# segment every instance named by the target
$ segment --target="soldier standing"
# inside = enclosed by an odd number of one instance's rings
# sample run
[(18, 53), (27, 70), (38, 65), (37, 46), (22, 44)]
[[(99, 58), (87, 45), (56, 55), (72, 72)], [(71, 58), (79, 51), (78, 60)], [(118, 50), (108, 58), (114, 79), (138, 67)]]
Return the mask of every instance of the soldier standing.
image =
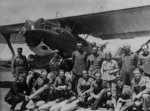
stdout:
[(19, 47), (17, 50), (18, 55), (14, 56), (12, 60), (11, 67), (11, 69), (12, 73), (16, 80), (18, 79), (18, 73), (23, 70), (26, 71), (27, 71), (28, 67), (26, 56), (22, 55), (22, 48)]

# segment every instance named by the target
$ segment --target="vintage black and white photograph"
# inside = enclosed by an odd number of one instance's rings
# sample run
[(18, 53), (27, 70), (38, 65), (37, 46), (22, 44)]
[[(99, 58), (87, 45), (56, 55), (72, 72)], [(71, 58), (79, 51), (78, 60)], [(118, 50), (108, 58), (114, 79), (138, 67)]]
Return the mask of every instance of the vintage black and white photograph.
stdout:
[(150, 111), (150, 27), (150, 0), (0, 0), (0, 111)]

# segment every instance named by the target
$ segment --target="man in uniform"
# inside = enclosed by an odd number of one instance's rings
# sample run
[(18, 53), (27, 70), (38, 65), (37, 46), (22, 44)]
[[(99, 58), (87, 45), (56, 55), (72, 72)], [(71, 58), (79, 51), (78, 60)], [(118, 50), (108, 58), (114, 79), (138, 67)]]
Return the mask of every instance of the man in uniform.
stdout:
[(102, 59), (102, 58), (97, 52), (98, 50), (96, 46), (92, 48), (92, 54), (88, 56), (87, 61), (87, 66), (89, 70), (88, 69), (89, 75), (89, 76), (94, 77), (94, 75), (96, 72), (100, 72), (101, 65)]
[(147, 77), (142, 75), (143, 71), (139, 68), (136, 68), (133, 73), (134, 73), (134, 77), (132, 81), (133, 98), (141, 99), (142, 103), (143, 103), (142, 108), (143, 111), (150, 111), (150, 103), (149, 105), (150, 101), (150, 79)]
[(149, 46), (147, 45), (143, 45), (142, 48), (142, 54), (139, 55), (138, 67), (142, 69), (143, 69), (143, 65), (149, 62), (150, 62), (150, 57)]
[(109, 85), (106, 85), (108, 84), (101, 79), (101, 75), (98, 71), (96, 74), (95, 72), (95, 78), (96, 80), (92, 82), (90, 88), (89, 93), (90, 91), (90, 97), (88, 99), (91, 104), (92, 102), (91, 107), (92, 105), (92, 110), (93, 110), (97, 109), (100, 105), (106, 104), (105, 103), (109, 97), (111, 93), (110, 94), (110, 89)]
[(131, 52), (130, 49), (130, 45), (127, 43), (125, 43), (123, 47), (124, 51), (124, 54), (121, 55), (121, 61), (122, 65), (121, 69), (122, 79), (125, 85), (127, 85), (131, 86), (131, 81), (133, 77), (133, 71), (137, 65), (138, 61), (138, 55), (136, 55), (136, 54)]
[(93, 80), (94, 79), (88, 76), (88, 72), (85, 70), (83, 70), (82, 73), (83, 77), (80, 78), (78, 82), (77, 88), (78, 98), (79, 100), (82, 105), (86, 105), (88, 101), (87, 100), (87, 99), (89, 95), (90, 90), (90, 86)]
[(75, 91), (78, 81), (78, 80), (82, 75), (82, 70), (85, 70), (86, 68), (86, 64), (87, 52), (83, 50), (83, 44), (81, 43), (77, 43), (77, 51), (74, 51), (72, 55), (73, 64), (72, 75), (72, 84), (73, 86), (72, 87), (74, 91)]
[(55, 50), (54, 53), (54, 55), (52, 59), (50, 60), (49, 65), (51, 72), (54, 71), (59, 71), (59, 69), (62, 69), (64, 64), (62, 63), (64, 63), (63, 59), (59, 54), (59, 50)]
[[(21, 103), (22, 102), (23, 102), (21, 106), (20, 111), (24, 111), (27, 103), (28, 103), (28, 96), (30, 92), (30, 91), (26, 83), (26, 75), (24, 74), (25, 73), (20, 71), (18, 74), (18, 80), (13, 83), (12, 86), (12, 87), (8, 94), (6, 95), (5, 100), (7, 102), (10, 104), (11, 104), (11, 106), (10, 111), (14, 111), (17, 104)], [(7, 101), (8, 97), (9, 98), (13, 99), (11, 101)]]
[(22, 48), (18, 48), (17, 50), (18, 54), (19, 55), (17, 55), (14, 57), (13, 57), (11, 65), (11, 69), (12, 73), (16, 80), (18, 79), (18, 73), (23, 70), (26, 70), (27, 72), (28, 66), (26, 56), (22, 55)]
[[(42, 70), (41, 72), (41, 76), (38, 78), (33, 86), (32, 91), (34, 93), (40, 88), (44, 86), (44, 85), (48, 85), (49, 83), (49, 79), (47, 78), (47, 74), (48, 74), (46, 70)], [(48, 97), (47, 98), (48, 92), (48, 86), (44, 91), (34, 98), (34, 100), (38, 100), (43, 99), (41, 100), (47, 101)]]
[(59, 72), (59, 76), (57, 76), (54, 83), (55, 93), (55, 97), (58, 98), (62, 97), (67, 98), (68, 98), (72, 95), (72, 91), (71, 90), (72, 86), (69, 78), (66, 77), (65, 74), (64, 70), (60, 69)]
[(132, 97), (132, 90), (130, 86), (124, 85), (124, 84), (119, 76), (116, 80), (117, 83), (115, 87), (112, 88), (115, 90), (112, 90), (112, 100), (106, 103), (112, 104), (112, 108), (119, 109), (121, 109), (118, 111), (124, 111), (128, 109), (126, 108), (129, 108), (132, 104), (133, 106)]

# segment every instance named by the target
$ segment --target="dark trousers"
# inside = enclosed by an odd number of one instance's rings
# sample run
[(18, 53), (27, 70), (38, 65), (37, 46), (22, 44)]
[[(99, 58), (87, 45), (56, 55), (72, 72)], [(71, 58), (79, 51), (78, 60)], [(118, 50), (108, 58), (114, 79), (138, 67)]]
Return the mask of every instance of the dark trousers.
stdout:
[(122, 68), (121, 73), (122, 79), (125, 85), (131, 86), (131, 81), (133, 77), (133, 69), (134, 71), (135, 67), (129, 67), (127, 68)]
[(11, 110), (14, 110), (17, 104), (21, 102), (23, 102), (20, 109), (21, 111), (25, 110), (26, 106), (28, 102), (27, 100), (26, 102), (24, 98), (21, 98), (17, 96), (15, 97), (14, 98), (14, 99), (11, 105)]
[(83, 77), (81, 75), (77, 75), (74, 73), (72, 73), (72, 90), (77, 93), (77, 86), (79, 78)]

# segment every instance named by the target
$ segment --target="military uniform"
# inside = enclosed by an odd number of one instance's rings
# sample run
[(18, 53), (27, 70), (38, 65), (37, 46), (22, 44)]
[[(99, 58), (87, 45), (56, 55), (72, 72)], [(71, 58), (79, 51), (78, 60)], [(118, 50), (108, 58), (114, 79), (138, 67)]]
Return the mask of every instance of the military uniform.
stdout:
[(124, 84), (122, 88), (121, 88), (117, 86), (112, 88), (114, 89), (112, 93), (112, 98), (115, 98), (117, 101), (120, 97), (121, 98), (123, 99), (127, 101), (123, 102), (122, 106), (120, 110), (121, 111), (123, 111), (128, 110), (126, 109), (133, 105), (132, 96), (133, 98), (132, 91), (132, 90), (130, 86), (125, 85)]
[(93, 96), (91, 99), (92, 103), (91, 101), (92, 105), (92, 109), (94, 110), (97, 109), (100, 104), (102, 105), (103, 103), (107, 101), (108, 97), (107, 92), (109, 88), (110, 90), (110, 88), (107, 84), (107, 83), (102, 80), (99, 82), (97, 82), (96, 80), (92, 82), (90, 88), (91, 94), (97, 95), (97, 98), (93, 98)]
[(84, 70), (88, 67), (86, 67), (86, 62), (87, 52), (83, 51), (81, 54), (79, 51), (75, 51), (74, 53), (73, 51), (72, 57), (74, 61), (74, 63), (72, 71), (72, 86), (73, 84), (72, 89), (75, 91), (78, 81), (79, 78), (82, 77), (82, 70)]
[(18, 81), (14, 81), (16, 82), (13, 82), (12, 87), (10, 91), (6, 96), (5, 99), (9, 98), (10, 95), (12, 99), (10, 103), (11, 105), (11, 110), (14, 110), (17, 104), (21, 102), (23, 102), (21, 106), (21, 110), (24, 110), (27, 103), (27, 101), (25, 99), (25, 95), (29, 95), (30, 91), (26, 83), (27, 82), (23, 82), (23, 83)]
[(61, 68), (63, 61), (62, 57), (60, 56), (56, 57), (58, 58), (54, 57), (50, 60), (49, 65), (51, 71), (57, 71)]
[(88, 66), (89, 64), (89, 68), (88, 73), (89, 71), (89, 76), (95, 77), (94, 76), (95, 71), (96, 72), (100, 72), (101, 65), (102, 59), (102, 57), (97, 54), (97, 56), (95, 56), (92, 54), (88, 56), (87, 61)]
[(143, 65), (150, 62), (150, 52), (148, 55), (144, 55), (144, 54), (139, 55), (138, 67), (142, 69), (143, 69)]
[(132, 53), (131, 53), (127, 55), (122, 54), (124, 55), (121, 55), (121, 60), (122, 64), (121, 73), (122, 79), (125, 85), (127, 85), (131, 86), (131, 81), (133, 77), (133, 71), (137, 65), (138, 61), (138, 56), (136, 54)]
[(84, 103), (85, 101), (86, 103), (85, 97), (87, 100), (86, 95), (84, 95), (82, 94), (90, 89), (91, 82), (92, 84), (93, 79), (89, 77), (86, 81), (84, 78), (80, 78), (78, 82), (77, 89), (78, 96), (80, 101)]
[[(36, 81), (34, 85), (33, 86), (33, 92), (37, 91), (37, 90), (47, 84), (49, 84), (49, 80), (47, 77), (44, 81), (40, 76)], [(44, 90), (43, 92), (36, 96), (33, 100), (36, 100), (34, 101), (42, 99), (43, 100), (47, 101), (48, 98), (49, 100), (48, 95), (49, 94), (48, 90)]]
[[(57, 77), (56, 78), (54, 83), (55, 93), (55, 97), (57, 98), (62, 97), (69, 98), (70, 97), (72, 92), (71, 91), (72, 86), (70, 80), (70, 79), (65, 76), (63, 79), (59, 76)], [(64, 88), (59, 88), (61, 87), (66, 87)]]
[(27, 71), (28, 67), (26, 66), (28, 66), (26, 57), (23, 55), (20, 56), (19, 55), (15, 56), (12, 60), (11, 69), (13, 75), (14, 73), (15, 78), (18, 79), (18, 73), (21, 71)]
[(150, 101), (150, 79), (148, 77), (144, 76), (142, 76), (139, 82), (136, 82), (134, 78), (133, 78), (132, 82), (132, 86), (133, 92), (136, 94), (140, 94), (138, 93), (143, 92), (142, 96), (143, 102), (143, 107), (144, 111), (150, 111), (149, 107), (150, 109), (150, 103), (149, 105)]

